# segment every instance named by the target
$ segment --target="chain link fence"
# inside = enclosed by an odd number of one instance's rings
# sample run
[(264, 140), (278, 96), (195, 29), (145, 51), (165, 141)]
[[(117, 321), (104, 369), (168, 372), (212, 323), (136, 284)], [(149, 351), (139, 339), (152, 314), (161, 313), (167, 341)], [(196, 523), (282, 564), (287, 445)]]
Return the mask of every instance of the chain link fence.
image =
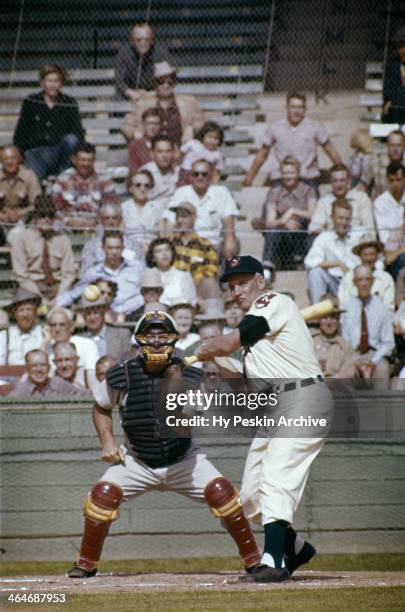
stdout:
[[(2, 521), (1, 554), (4, 561), (31, 559), (63, 559), (69, 563), (76, 558), (83, 528), (81, 507), (90, 489), (104, 473), (107, 466), (100, 461), (100, 446), (91, 421), (91, 404), (67, 399), (14, 401), (3, 398), (0, 403), (1, 443), (1, 503)], [(296, 527), (324, 552), (403, 552), (405, 544), (403, 535), (404, 519), (403, 476), (401, 469), (404, 451), (400, 437), (404, 429), (400, 414), (401, 396), (379, 396), (373, 393), (373, 415), (382, 422), (387, 435), (382, 438), (342, 440), (329, 440), (314, 464), (302, 504), (297, 516)], [(190, 501), (181, 495), (160, 491), (153, 491), (122, 505), (120, 519), (113, 524), (104, 549), (103, 558), (162, 558), (237, 554), (231, 539), (205, 505)], [(215, 466), (236, 485), (240, 485), (249, 439), (228, 437), (224, 440), (218, 437), (201, 439), (201, 446)], [(366, 393), (359, 403), (362, 419), (369, 419), (370, 398)], [(114, 415), (114, 430), (120, 438), (118, 414)], [(397, 407), (388, 415), (386, 407)]]

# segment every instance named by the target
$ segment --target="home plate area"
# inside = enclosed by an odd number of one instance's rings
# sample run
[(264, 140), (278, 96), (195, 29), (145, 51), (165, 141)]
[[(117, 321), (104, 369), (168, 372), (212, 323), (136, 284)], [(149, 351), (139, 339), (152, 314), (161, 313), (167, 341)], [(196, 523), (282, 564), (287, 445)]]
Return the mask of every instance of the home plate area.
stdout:
[(226, 591), (274, 589), (311, 589), (367, 587), (384, 587), (405, 586), (405, 572), (357, 572), (335, 571), (309, 571), (296, 572), (290, 580), (284, 583), (260, 584), (238, 581), (242, 575), (235, 572), (197, 573), (173, 573), (117, 574), (102, 573), (90, 579), (78, 580), (73, 580), (63, 576), (31, 577), (9, 577), (0, 579), (0, 593), (4, 596), (11, 593), (33, 593), (37, 592), (78, 594), (84, 593), (119, 592), (156, 592), (171, 591), (184, 592), (198, 590), (217, 590)]

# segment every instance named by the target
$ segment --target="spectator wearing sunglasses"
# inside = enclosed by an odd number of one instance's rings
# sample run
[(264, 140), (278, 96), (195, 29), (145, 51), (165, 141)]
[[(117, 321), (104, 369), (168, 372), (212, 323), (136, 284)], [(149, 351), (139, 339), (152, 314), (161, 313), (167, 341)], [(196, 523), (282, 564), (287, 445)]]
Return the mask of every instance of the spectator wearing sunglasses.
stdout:
[(174, 210), (183, 202), (190, 202), (196, 209), (195, 231), (204, 238), (211, 241), (217, 252), (223, 255), (226, 259), (231, 258), (237, 254), (238, 247), (235, 232), (235, 218), (238, 214), (238, 209), (229, 191), (226, 187), (212, 184), (212, 165), (202, 158), (193, 163), (191, 170), (191, 184), (178, 188), (166, 208), (161, 225), (161, 233), (164, 234), (174, 227), (176, 219)]
[(192, 138), (202, 127), (204, 123), (204, 117), (199, 104), (195, 96), (179, 94), (175, 96), (176, 70), (166, 61), (155, 63), (154, 72), (154, 79), (155, 87), (154, 91), (144, 92), (134, 106), (134, 110), (125, 116), (121, 130), (128, 140), (142, 137), (142, 115), (147, 108), (157, 108), (162, 114), (162, 133), (168, 135), (179, 146)]
[(149, 170), (143, 169), (128, 176), (127, 183), (127, 189), (131, 196), (122, 203), (121, 207), (123, 218), (123, 228), (124, 234), (132, 240), (135, 240), (145, 253), (151, 240), (157, 236), (157, 231), (162, 212), (162, 210), (158, 200), (150, 200), (150, 194), (155, 184), (153, 176)]

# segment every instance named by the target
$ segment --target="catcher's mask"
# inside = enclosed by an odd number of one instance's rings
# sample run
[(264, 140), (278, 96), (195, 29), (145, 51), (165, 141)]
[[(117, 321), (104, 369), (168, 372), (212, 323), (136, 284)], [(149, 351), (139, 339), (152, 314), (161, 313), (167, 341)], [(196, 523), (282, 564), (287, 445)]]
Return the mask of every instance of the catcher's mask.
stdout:
[(146, 367), (149, 372), (160, 372), (169, 364), (171, 355), (175, 344), (179, 337), (175, 322), (171, 316), (164, 312), (155, 310), (144, 314), (138, 322), (135, 331), (135, 338), (140, 347), (143, 354)]

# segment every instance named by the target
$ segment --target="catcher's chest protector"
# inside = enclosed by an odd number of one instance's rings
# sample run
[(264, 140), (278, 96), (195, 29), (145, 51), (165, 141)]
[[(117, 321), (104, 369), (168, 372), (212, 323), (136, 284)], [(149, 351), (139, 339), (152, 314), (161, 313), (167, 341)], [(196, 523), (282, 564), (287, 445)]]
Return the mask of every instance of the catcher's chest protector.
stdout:
[[(126, 404), (121, 410), (121, 424), (125, 433), (130, 452), (152, 468), (158, 468), (170, 465), (181, 459), (191, 445), (191, 437), (161, 437), (160, 433), (163, 419), (168, 415), (164, 406), (164, 395), (160, 392), (165, 381), (164, 373), (152, 374), (145, 370), (142, 358), (137, 358), (125, 362), (108, 370), (106, 378), (110, 386), (127, 392)], [(201, 380), (201, 373), (193, 368), (188, 368), (182, 371), (182, 378), (186, 386), (195, 386), (196, 379)]]

